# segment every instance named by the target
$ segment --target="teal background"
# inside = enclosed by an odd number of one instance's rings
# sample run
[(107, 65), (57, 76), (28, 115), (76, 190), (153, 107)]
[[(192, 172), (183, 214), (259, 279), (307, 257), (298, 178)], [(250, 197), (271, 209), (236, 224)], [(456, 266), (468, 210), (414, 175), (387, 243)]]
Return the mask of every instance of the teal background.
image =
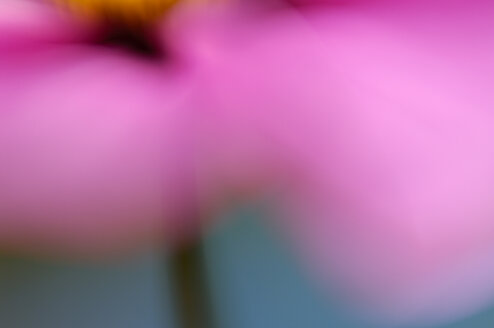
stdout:
[[(0, 258), (0, 328), (176, 328), (171, 293), (170, 279), (167, 273), (166, 256), (154, 253), (112, 263), (97, 264), (65, 263), (7, 257)], [(213, 302), (220, 328), (370, 328), (369, 324), (361, 322), (329, 299), (305, 275), (290, 254), (286, 245), (260, 223), (259, 214), (254, 210), (247, 210), (234, 215), (213, 230), (206, 239), (206, 252)], [(459, 322), (434, 328), (494, 328), (494, 310), (483, 312)]]

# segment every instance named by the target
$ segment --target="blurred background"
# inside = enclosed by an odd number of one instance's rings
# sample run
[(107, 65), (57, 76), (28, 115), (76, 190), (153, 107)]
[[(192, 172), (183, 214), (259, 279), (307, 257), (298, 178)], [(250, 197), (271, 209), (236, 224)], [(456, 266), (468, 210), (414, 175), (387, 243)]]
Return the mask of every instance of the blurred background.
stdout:
[[(169, 269), (165, 254), (149, 253), (112, 263), (98, 264), (65, 263), (45, 260), (22, 258), (2, 255), (0, 267), (0, 327), (13, 328), (178, 328)], [(262, 214), (254, 208), (246, 208), (229, 215), (231, 220), (226, 220), (207, 235), (205, 242), (208, 275), (216, 321), (219, 328), (371, 328), (370, 324), (359, 319), (353, 314), (344, 310), (336, 300), (329, 299), (301, 269), (284, 242), (263, 224)], [(433, 328), (494, 328), (494, 308), (458, 322)]]

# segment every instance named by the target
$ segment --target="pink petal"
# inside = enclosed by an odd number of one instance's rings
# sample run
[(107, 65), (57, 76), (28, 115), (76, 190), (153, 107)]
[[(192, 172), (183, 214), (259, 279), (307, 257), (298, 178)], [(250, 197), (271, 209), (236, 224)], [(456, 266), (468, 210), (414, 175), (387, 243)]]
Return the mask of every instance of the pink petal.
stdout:
[(88, 30), (88, 25), (72, 16), (69, 16), (61, 10), (56, 10), (51, 6), (46, 5), (44, 2), (33, 0), (3, 0), (0, 4), (0, 29), (2, 33), (0, 36), (0, 51), (4, 52), (8, 51), (12, 48), (26, 47), (31, 48), (49, 45), (56, 43), (79, 40), (87, 34)]
[(134, 58), (113, 50), (70, 41), (78, 35), (71, 29), (69, 35), (53, 27), (54, 21), (43, 20), (54, 16), (47, 7), (28, 7), (28, 11), (22, 10), (10, 22), (2, 15), (0, 21), (0, 154), (0, 245), (4, 248), (57, 253), (79, 252), (85, 254), (129, 248), (137, 244), (149, 244), (164, 237), (168, 239), (176, 238), (191, 225), (193, 164), (191, 160), (191, 144), (194, 134), (189, 123), (191, 98), (194, 93), (193, 72), (176, 69), (173, 65), (161, 65)]
[[(222, 38), (215, 37), (204, 42), (204, 59), (212, 67), (205, 74), (210, 80), (208, 93), (217, 103), (211, 120), (220, 119), (225, 130), (215, 130), (210, 136), (219, 159), (210, 170), (224, 173), (227, 166), (231, 172), (222, 177), (229, 181), (265, 171), (275, 184), (272, 191), (281, 206), (279, 220), (299, 246), (303, 257), (316, 268), (319, 276), (336, 284), (351, 297), (389, 320), (436, 322), (468, 314), (494, 300), (494, 207), (494, 154), (493, 79), (494, 31), (492, 27), (494, 4), (485, 1), (456, 2), (447, 7), (404, 5), (332, 10), (306, 14), (304, 18), (290, 12), (246, 25), (231, 26)], [(241, 157), (246, 165), (228, 166), (230, 160)]]

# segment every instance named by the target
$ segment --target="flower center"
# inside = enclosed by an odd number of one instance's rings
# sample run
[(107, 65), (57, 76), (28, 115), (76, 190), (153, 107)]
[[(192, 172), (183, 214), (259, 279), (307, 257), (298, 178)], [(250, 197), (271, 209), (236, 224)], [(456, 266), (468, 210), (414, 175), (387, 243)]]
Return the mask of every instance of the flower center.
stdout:
[(178, 0), (53, 0), (56, 2), (67, 7), (76, 13), (99, 20), (108, 21), (116, 24), (127, 25), (144, 25), (155, 21), (163, 16)]
[(162, 43), (157, 36), (155, 23), (166, 14), (167, 11), (181, 0), (50, 0), (63, 7), (66, 7), (75, 14), (91, 19), (100, 28), (96, 30), (96, 35), (90, 42), (95, 45), (121, 49), (127, 51), (133, 55), (137, 55), (144, 58), (162, 60), (165, 55)]

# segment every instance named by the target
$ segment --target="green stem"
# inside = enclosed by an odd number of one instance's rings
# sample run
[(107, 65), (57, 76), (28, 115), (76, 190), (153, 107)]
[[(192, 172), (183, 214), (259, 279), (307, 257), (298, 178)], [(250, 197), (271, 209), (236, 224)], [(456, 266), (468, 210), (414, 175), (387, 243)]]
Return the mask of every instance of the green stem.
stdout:
[(175, 290), (174, 301), (177, 307), (178, 319), (180, 328), (214, 328), (213, 315), (210, 293), (208, 286), (208, 281), (202, 244), (200, 241), (191, 244), (180, 249), (172, 256), (171, 263), (171, 267), (172, 283)]

